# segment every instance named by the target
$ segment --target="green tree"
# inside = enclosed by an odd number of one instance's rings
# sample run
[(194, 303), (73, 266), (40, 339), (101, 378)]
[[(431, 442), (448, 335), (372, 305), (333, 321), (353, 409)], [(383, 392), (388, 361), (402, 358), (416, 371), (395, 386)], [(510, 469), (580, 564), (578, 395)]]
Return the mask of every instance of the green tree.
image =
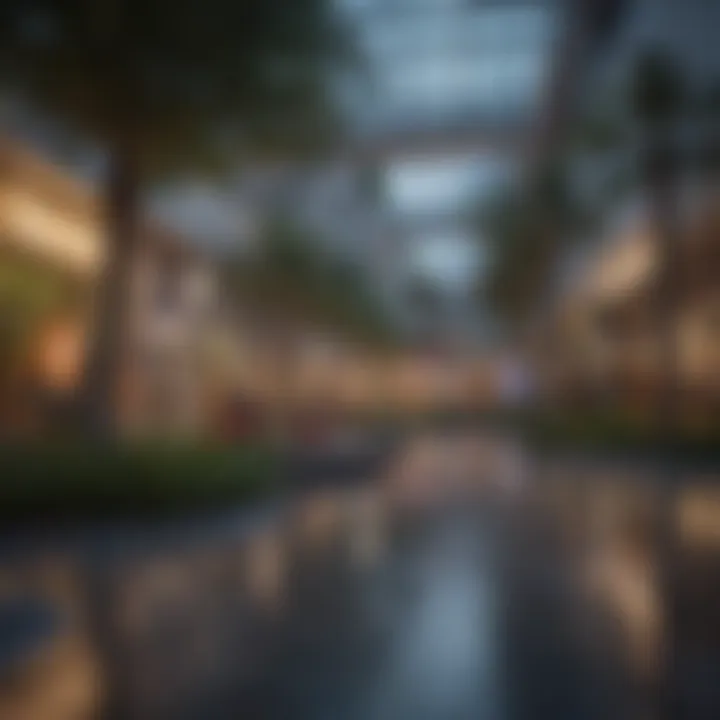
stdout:
[(477, 237), (488, 249), (489, 263), (478, 280), (478, 294), (480, 301), (486, 305), (504, 322), (506, 329), (520, 333), (542, 308), (548, 292), (557, 274), (558, 261), (578, 238), (593, 225), (595, 214), (592, 208), (573, 188), (569, 166), (563, 162), (556, 162), (553, 166), (548, 165), (530, 184), (503, 188), (481, 207), (476, 220)]
[[(681, 192), (685, 179), (693, 177), (710, 196), (702, 213), (714, 213), (720, 158), (720, 84), (716, 79), (704, 87), (692, 87), (675, 62), (662, 52), (653, 50), (645, 54), (634, 69), (627, 100), (614, 127), (595, 151), (632, 154), (638, 159), (636, 175), (620, 182), (625, 188), (645, 195), (655, 242), (655, 250), (658, 261), (652, 289), (653, 326), (657, 336), (659, 379), (656, 416), (659, 441), (671, 448), (682, 431), (681, 376), (679, 370), (678, 322), (685, 282), (684, 230), (681, 215)], [(656, 536), (660, 583), (666, 627), (664, 635), (665, 661), (662, 666), (660, 704), (668, 717), (676, 715), (679, 701), (675, 659), (681, 651), (676, 645), (679, 639), (676, 624), (682, 562), (677, 534), (678, 493), (682, 481), (673, 462), (669, 461), (662, 468), (656, 511)], [(611, 209), (627, 193), (609, 197)], [(634, 129), (641, 139), (639, 148), (628, 129)], [(681, 141), (683, 137), (692, 141), (691, 148)]]
[(415, 277), (408, 290), (408, 301), (413, 311), (421, 322), (423, 328), (429, 335), (441, 330), (445, 317), (446, 309), (443, 295), (439, 287), (428, 278)]
[(680, 158), (675, 142), (680, 117), (686, 102), (686, 87), (681, 73), (672, 61), (658, 53), (650, 53), (638, 63), (631, 85), (630, 102), (632, 115), (642, 133), (643, 145), (640, 150), (640, 177), (641, 185), (648, 197), (659, 265), (655, 303), (659, 346), (659, 354), (663, 392), (659, 401), (664, 434), (675, 434), (674, 420), (676, 416), (678, 372), (677, 318), (679, 295), (679, 284), (682, 280), (681, 231), (679, 224), (679, 204), (678, 182), (680, 171)]
[[(680, 206), (680, 192), (685, 179), (693, 177), (713, 193), (720, 168), (720, 151), (718, 83), (713, 81), (706, 87), (691, 88), (676, 62), (661, 51), (651, 50), (640, 57), (632, 72), (625, 99), (613, 117), (593, 118), (583, 124), (576, 152), (597, 161), (609, 156), (631, 158), (634, 162), (632, 169), (618, 167), (607, 175), (601, 203), (606, 213), (612, 214), (629, 194), (642, 194), (646, 199), (658, 263), (653, 285), (654, 326), (657, 332), (658, 363), (662, 392), (658, 399), (662, 435), (675, 436), (679, 414), (679, 388), (677, 324), (682, 298), (684, 278), (683, 231)], [(681, 141), (684, 133), (693, 141), (690, 147)]]
[(82, 289), (80, 283), (76, 283), (50, 268), (43, 267), (27, 259), (13, 254), (4, 253), (0, 260), (0, 393), (12, 383), (16, 373), (24, 368), (33, 341), (45, 322), (58, 314), (76, 309)]
[[(556, 274), (558, 263), (572, 246), (572, 240), (597, 233), (604, 218), (613, 215), (631, 194), (646, 194), (661, 257), (663, 297), (658, 315), (666, 325), (675, 311), (668, 312), (678, 279), (678, 181), (683, 167), (689, 165), (676, 146), (679, 125), (691, 121), (698, 131), (696, 171), (711, 187), (719, 169), (716, 85), (711, 85), (694, 107), (688, 102), (686, 85), (674, 63), (660, 53), (651, 51), (642, 56), (632, 71), (625, 99), (610, 110), (593, 107), (579, 120), (560, 152), (562, 159), (533, 178), (530, 184), (500, 190), (479, 212), (478, 234), (490, 247), (490, 268), (480, 282), (481, 298), (507, 320), (518, 326), (540, 308)], [(590, 192), (580, 195), (575, 189), (579, 175), (589, 171), (598, 177)]]
[(320, 331), (352, 344), (379, 349), (390, 347), (393, 341), (392, 325), (366, 275), (361, 269), (328, 248), (316, 234), (287, 219), (279, 219), (268, 225), (253, 253), (239, 256), (226, 267), (225, 284), (233, 304), (248, 311), (269, 343), (277, 385), (282, 389), (281, 405), (275, 412), (281, 418), (274, 424), (282, 426), (287, 407), (284, 401), (294, 394), (299, 350), (309, 333)]
[(324, 316), (327, 326), (353, 342), (378, 349), (392, 347), (395, 339), (393, 325), (376, 289), (372, 286), (370, 277), (363, 268), (339, 257), (330, 255), (327, 259), (323, 273), (325, 280), (321, 293), (324, 297), (323, 305), (326, 309)]
[(235, 302), (249, 309), (259, 318), (264, 318), (268, 324), (289, 330), (311, 328), (324, 329), (353, 340), (372, 344), (392, 339), (392, 328), (381, 302), (362, 269), (332, 250), (314, 233), (286, 219), (281, 219), (270, 223), (261, 237), (255, 252), (239, 256), (227, 266), (226, 284)]
[(108, 262), (98, 295), (95, 340), (87, 365), (85, 388), (92, 428), (112, 435), (113, 412), (132, 259), (140, 239), (138, 231), (142, 191), (155, 174), (214, 168), (219, 164), (260, 156), (287, 157), (289, 153), (314, 151), (332, 135), (333, 123), (327, 80), (344, 54), (345, 40), (327, 0), (111, 0), (102, 3), (84, 0), (9, 0), (0, 6), (0, 85), (4, 91), (27, 101), (35, 112), (46, 112), (97, 144), (108, 154), (104, 187)]

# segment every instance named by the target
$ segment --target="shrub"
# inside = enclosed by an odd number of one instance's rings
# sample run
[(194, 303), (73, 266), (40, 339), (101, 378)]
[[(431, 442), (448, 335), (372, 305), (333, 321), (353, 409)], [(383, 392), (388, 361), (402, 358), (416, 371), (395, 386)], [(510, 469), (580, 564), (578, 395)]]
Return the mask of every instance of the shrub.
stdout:
[(274, 456), (264, 448), (256, 447), (239, 448), (133, 447), (30, 446), (22, 445), (0, 448), (0, 516), (6, 521), (99, 518), (183, 513), (216, 509), (231, 504), (247, 502), (272, 492), (277, 485), (277, 468)]
[(643, 423), (629, 417), (616, 414), (603, 416), (557, 414), (536, 416), (528, 419), (524, 424), (525, 435), (532, 445), (541, 450), (575, 450), (606, 453), (637, 454), (670, 457), (689, 461), (702, 460), (717, 462), (720, 458), (720, 427), (715, 426), (698, 430), (682, 426), (678, 428), (671, 439), (662, 438), (649, 423)]

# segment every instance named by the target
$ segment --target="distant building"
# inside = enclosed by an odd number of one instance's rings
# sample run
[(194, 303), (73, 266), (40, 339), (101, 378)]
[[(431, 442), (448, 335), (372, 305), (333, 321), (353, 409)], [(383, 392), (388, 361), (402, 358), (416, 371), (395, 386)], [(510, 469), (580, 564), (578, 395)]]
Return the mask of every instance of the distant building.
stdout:
[[(556, 328), (560, 328), (560, 338), (550, 332), (548, 343), (556, 343), (552, 373), (566, 391), (571, 384), (582, 398), (618, 404), (646, 415), (656, 411), (662, 378), (657, 311), (659, 260), (657, 241), (643, 189), (637, 186), (613, 212), (604, 231), (582, 253), (556, 303)], [(692, 168), (677, 177), (682, 242), (675, 270), (677, 298), (677, 372), (681, 398), (680, 413), (702, 422), (720, 416), (720, 387), (717, 370), (720, 366), (720, 298), (716, 284), (720, 273), (720, 242), (717, 187), (711, 182), (701, 182)], [(627, 88), (637, 62), (647, 51), (660, 52), (676, 65), (685, 80), (687, 99), (698, 98), (720, 79), (720, 59), (713, 30), (720, 22), (720, 4), (705, 0), (636, 0), (627, 3), (620, 25), (603, 52), (594, 59), (578, 99), (585, 113), (610, 113), (630, 123)], [(682, 153), (696, 153), (707, 131), (707, 123), (698, 117), (696, 101), (675, 138)], [(609, 157), (608, 170), (618, 163), (634, 163), (633, 148), (627, 147)]]
[[(139, 247), (130, 300), (128, 333), (124, 349), (124, 370), (119, 403), (120, 424), (127, 433), (198, 433), (207, 421), (201, 368), (204, 337), (214, 308), (216, 285), (215, 271), (211, 259), (176, 235), (148, 221), (142, 230), (145, 241)], [(92, 323), (92, 293), (101, 272), (105, 254), (100, 227), (100, 200), (85, 186), (28, 149), (5, 139), (0, 144), (0, 253), (13, 253), (65, 275), (86, 289), (87, 302), (73, 318), (60, 319), (47, 328), (47, 337), (37, 339), (37, 382), (49, 390), (71, 393), (79, 383), (85, 346)]]
[[(547, 358), (544, 376), (559, 397), (572, 395), (587, 408), (604, 404), (628, 409), (648, 417), (656, 411), (660, 388), (665, 381), (657, 332), (658, 258), (652, 227), (643, 215), (627, 223), (596, 248), (556, 300), (552, 322), (543, 326), (541, 342), (545, 346), (541, 356)], [(686, 222), (680, 251), (677, 280), (678, 302), (676, 319), (677, 373), (684, 411), (689, 417), (710, 419), (720, 417), (720, 292), (717, 281), (720, 276), (720, 219), (716, 204), (710, 202), (703, 210), (698, 209)]]

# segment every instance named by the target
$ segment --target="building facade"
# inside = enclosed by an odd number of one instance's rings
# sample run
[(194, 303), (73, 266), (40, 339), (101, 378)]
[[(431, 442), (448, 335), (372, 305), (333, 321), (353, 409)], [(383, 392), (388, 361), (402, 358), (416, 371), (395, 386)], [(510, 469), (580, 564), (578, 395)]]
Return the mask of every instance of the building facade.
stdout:
[[(200, 432), (206, 421), (202, 356), (209, 319), (213, 313), (216, 280), (214, 267), (209, 258), (186, 243), (182, 238), (147, 221), (141, 230), (144, 236), (136, 258), (128, 315), (128, 330), (124, 350), (123, 374), (118, 407), (120, 425), (127, 434), (193, 434)], [(68, 278), (80, 290), (84, 299), (72, 312), (48, 317), (37, 340), (28, 373), (41, 391), (70, 397), (79, 385), (85, 348), (92, 330), (93, 295), (105, 261), (99, 200), (88, 188), (28, 149), (6, 139), (0, 146), (0, 251)]]

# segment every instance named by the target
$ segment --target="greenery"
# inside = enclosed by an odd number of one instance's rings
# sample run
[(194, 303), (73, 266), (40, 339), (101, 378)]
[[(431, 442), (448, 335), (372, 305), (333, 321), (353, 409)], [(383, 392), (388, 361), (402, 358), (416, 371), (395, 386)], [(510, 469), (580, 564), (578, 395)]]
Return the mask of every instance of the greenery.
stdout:
[(419, 320), (424, 331), (431, 335), (441, 330), (446, 317), (445, 297), (440, 287), (429, 278), (417, 276), (411, 280), (408, 290), (407, 301)]
[(230, 300), (240, 311), (248, 311), (255, 323), (262, 323), (261, 334), (266, 342), (276, 387), (281, 390), (276, 399), (272, 420), (267, 429), (281, 442), (285, 441), (292, 399), (297, 389), (298, 354), (309, 332), (325, 332), (333, 338), (376, 350), (392, 346), (393, 336), (387, 315), (362, 269), (351, 264), (314, 233), (286, 219), (277, 219), (266, 227), (254, 252), (238, 256), (225, 267), (225, 286), (229, 292)]
[[(528, 183), (503, 189), (479, 210), (477, 221), (477, 236), (490, 247), (490, 267), (479, 281), (479, 297), (512, 328), (520, 329), (541, 310), (558, 276), (559, 265), (579, 240), (597, 235), (603, 218), (613, 215), (632, 192), (650, 190), (653, 216), (664, 219), (674, 208), (664, 207), (654, 190), (671, 180), (670, 200), (674, 201), (676, 181), (687, 158), (675, 157), (673, 138), (679, 121), (690, 122), (700, 130), (696, 141), (699, 170), (714, 183), (718, 169), (718, 127), (717, 82), (696, 90), (693, 99), (679, 68), (661, 52), (650, 49), (641, 55), (632, 70), (619, 102), (603, 97), (600, 105), (593, 100), (580, 115), (562, 147)], [(635, 167), (638, 150), (642, 150), (639, 167)], [(668, 222), (658, 225), (666, 233)]]
[(392, 338), (391, 327), (383, 307), (363, 270), (342, 257), (314, 233), (286, 219), (279, 219), (269, 224), (254, 253), (239, 257), (227, 267), (226, 278), (231, 295), (238, 306), (252, 309), (256, 317), (267, 318), (268, 322), (288, 334), (303, 328), (325, 329), (347, 339), (375, 346), (390, 342)]
[(276, 456), (262, 447), (220, 448), (126, 446), (90, 447), (78, 445), (15, 445), (0, 448), (0, 516), (3, 522), (95, 520), (118, 518), (155, 517), (218, 510), (266, 496), (278, 487), (279, 476)]
[(547, 166), (530, 185), (503, 188), (481, 207), (477, 217), (477, 235), (489, 249), (489, 268), (483, 269), (483, 276), (478, 283), (478, 298), (509, 326), (520, 328), (538, 311), (557, 272), (558, 259), (566, 252), (574, 241), (591, 227), (594, 221), (593, 211), (580, 197), (574, 188), (570, 166), (565, 160), (558, 160), (553, 164)]
[(6, 251), (0, 256), (0, 389), (13, 380), (14, 375), (24, 364), (32, 343), (43, 324), (58, 314), (75, 311), (83, 291), (81, 285), (52, 268), (46, 267), (19, 254)]
[(107, 157), (106, 187), (108, 264), (97, 302), (97, 326), (92, 350), (86, 366), (87, 427), (100, 435), (114, 434), (114, 392), (121, 369), (121, 335), (138, 232), (144, 185), (157, 174), (195, 173), (268, 155), (285, 160), (298, 154), (314, 154), (334, 138), (338, 123), (329, 88), (347, 54), (348, 41), (330, 0), (129, 0), (108, 4), (69, 0), (9, 0), (0, 4), (0, 90), (22, 100), (32, 112), (45, 112), (100, 148)]
[(329, 98), (328, 74), (338, 72), (340, 62), (350, 58), (349, 39), (332, 4), (324, 0), (187, 0), (180, 5), (172, 0), (127, 0), (106, 7), (70, 0), (41, 0), (35, 3), (7, 0), (0, 9), (0, 79), (6, 92), (28, 100), (36, 110), (46, 112), (110, 152), (112, 162), (132, 161), (134, 169), (143, 174), (216, 169), (243, 158), (314, 151), (337, 131)]
[(695, 462), (709, 461), (720, 463), (720, 424), (702, 429), (687, 427), (676, 427), (671, 438), (659, 437), (657, 430), (648, 423), (619, 412), (600, 414), (555, 411), (550, 412), (519, 413), (504, 416), (499, 422), (501, 426), (521, 432), (530, 446), (543, 452), (577, 452), (595, 454), (602, 456), (624, 455), (663, 459), (670, 457)]

